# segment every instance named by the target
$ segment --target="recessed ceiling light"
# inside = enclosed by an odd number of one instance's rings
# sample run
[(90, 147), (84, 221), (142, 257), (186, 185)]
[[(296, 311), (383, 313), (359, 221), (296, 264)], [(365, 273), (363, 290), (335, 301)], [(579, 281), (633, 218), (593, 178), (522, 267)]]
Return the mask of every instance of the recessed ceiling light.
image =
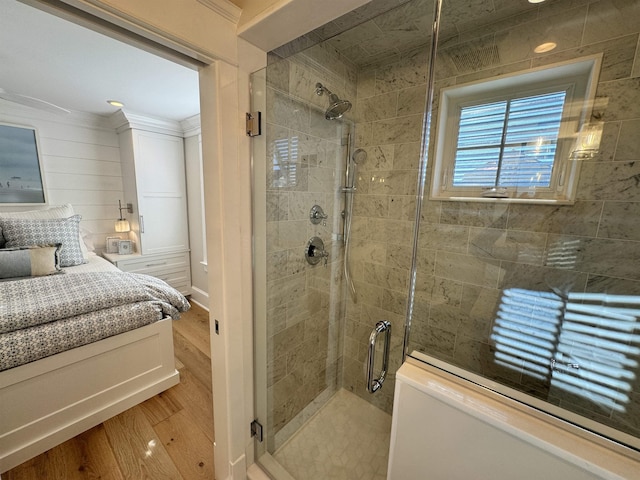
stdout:
[(107, 100), (107, 103), (113, 106), (118, 107), (124, 107), (124, 103), (121, 102), (116, 100)]
[(546, 0), (528, 0), (529, 3), (535, 4), (544, 2)]
[(556, 48), (557, 44), (553, 42), (547, 42), (537, 46), (534, 50), (535, 53), (545, 53), (550, 51)]

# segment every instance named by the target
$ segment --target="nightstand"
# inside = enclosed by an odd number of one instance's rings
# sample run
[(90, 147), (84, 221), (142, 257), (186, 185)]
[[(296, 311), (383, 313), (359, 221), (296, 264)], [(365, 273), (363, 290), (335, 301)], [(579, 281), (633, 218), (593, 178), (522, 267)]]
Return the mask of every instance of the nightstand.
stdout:
[(149, 255), (142, 255), (138, 253), (123, 255), (103, 252), (102, 256), (121, 270), (126, 272), (146, 274), (161, 279), (185, 295), (191, 294), (191, 282), (189, 252), (183, 252)]

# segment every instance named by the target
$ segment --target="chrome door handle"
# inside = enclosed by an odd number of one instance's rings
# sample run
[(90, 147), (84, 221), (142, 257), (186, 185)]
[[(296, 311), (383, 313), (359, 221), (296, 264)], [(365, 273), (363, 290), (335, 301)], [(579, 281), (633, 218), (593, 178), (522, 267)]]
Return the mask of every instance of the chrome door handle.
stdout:
[[(367, 380), (366, 378), (367, 389), (369, 393), (373, 393), (380, 389), (385, 379), (388, 367), (391, 332), (391, 323), (385, 320), (377, 323), (375, 327), (372, 331), (369, 338), (367, 369)], [(377, 379), (373, 379), (375, 362), (375, 351), (377, 339), (380, 333), (385, 332), (385, 339), (383, 355), (382, 368), (380, 375)]]

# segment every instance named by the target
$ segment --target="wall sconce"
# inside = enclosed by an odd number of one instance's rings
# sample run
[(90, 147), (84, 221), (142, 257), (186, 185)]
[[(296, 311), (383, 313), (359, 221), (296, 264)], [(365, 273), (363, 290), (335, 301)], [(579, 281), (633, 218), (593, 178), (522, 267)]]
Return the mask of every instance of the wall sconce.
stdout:
[(583, 160), (592, 158), (599, 152), (603, 129), (603, 122), (596, 122), (594, 123), (584, 124), (580, 130), (571, 153), (570, 158), (574, 160)]
[(119, 214), (120, 214), (119, 218), (115, 223), (115, 231), (119, 233), (126, 232), (130, 232), (130, 225), (128, 221), (123, 216), (122, 211), (125, 210), (129, 213), (133, 213), (133, 207), (131, 203), (127, 203), (125, 208), (121, 206), (121, 202), (119, 199)]

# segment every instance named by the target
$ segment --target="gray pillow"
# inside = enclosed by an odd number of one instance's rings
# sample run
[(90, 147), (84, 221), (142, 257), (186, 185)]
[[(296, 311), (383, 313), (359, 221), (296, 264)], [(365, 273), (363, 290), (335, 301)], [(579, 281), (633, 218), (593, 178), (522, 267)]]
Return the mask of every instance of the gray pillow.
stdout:
[(40, 219), (6, 218), (0, 219), (0, 226), (8, 248), (34, 246), (39, 245), (62, 244), (60, 255), (60, 266), (65, 267), (83, 264), (85, 262), (79, 242), (79, 224), (81, 219), (81, 215), (74, 215), (68, 218), (56, 219)]
[(47, 245), (27, 247), (19, 247), (7, 249), (0, 249), (0, 279), (16, 278), (21, 277), (34, 277), (54, 274), (60, 272), (60, 252), (62, 245), (59, 244), (55, 245)]

